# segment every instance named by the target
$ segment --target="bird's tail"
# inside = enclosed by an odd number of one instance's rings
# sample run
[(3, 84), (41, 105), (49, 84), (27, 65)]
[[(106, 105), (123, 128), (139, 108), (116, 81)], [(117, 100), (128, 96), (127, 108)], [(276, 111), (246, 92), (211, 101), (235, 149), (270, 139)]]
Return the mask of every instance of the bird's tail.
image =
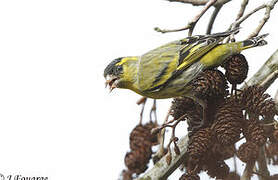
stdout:
[(265, 34), (255, 37), (242, 41), (241, 51), (242, 50), (244, 50), (250, 48), (259, 46), (263, 46), (267, 44), (267, 41), (263, 39), (265, 38), (265, 37), (269, 35), (270, 34)]

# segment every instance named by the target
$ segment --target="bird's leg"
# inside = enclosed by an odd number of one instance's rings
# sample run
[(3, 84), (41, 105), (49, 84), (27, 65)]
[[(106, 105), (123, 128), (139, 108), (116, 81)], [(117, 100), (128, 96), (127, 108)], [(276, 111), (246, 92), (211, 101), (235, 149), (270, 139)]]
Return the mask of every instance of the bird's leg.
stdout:
[(142, 124), (144, 110), (147, 99), (146, 97), (144, 97), (140, 98), (137, 102), (138, 105), (140, 105), (142, 104), (142, 108), (140, 114), (140, 119), (139, 124)]
[(150, 121), (152, 121), (152, 112), (154, 115), (154, 123), (157, 124), (157, 120), (156, 107), (156, 101), (154, 98), (152, 109), (151, 107), (150, 116)]

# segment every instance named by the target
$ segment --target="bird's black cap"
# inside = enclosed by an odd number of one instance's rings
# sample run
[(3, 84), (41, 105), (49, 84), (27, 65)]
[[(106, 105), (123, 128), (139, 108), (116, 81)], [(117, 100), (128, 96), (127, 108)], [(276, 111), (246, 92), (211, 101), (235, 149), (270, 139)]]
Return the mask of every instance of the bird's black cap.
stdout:
[(118, 75), (120, 74), (122, 70), (122, 66), (116, 66), (116, 64), (120, 62), (123, 58), (124, 57), (119, 57), (121, 58), (118, 58), (114, 60), (105, 68), (104, 72), (104, 76), (105, 78), (108, 74), (117, 76)]

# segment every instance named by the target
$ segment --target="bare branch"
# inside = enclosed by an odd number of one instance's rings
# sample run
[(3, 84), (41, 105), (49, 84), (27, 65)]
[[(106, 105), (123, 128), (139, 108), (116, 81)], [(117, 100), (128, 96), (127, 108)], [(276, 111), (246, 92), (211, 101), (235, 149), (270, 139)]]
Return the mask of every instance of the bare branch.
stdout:
[(138, 180), (143, 180), (148, 179), (150, 180), (167, 179), (168, 176), (174, 171), (178, 168), (183, 161), (187, 153), (186, 153), (189, 140), (188, 136), (185, 136), (178, 141), (178, 146), (180, 150), (180, 155), (172, 154), (172, 160), (170, 165), (167, 164), (165, 155), (160, 161), (156, 163), (154, 167), (145, 173), (142, 177), (137, 179)]
[(255, 30), (249, 35), (249, 38), (257, 36), (263, 27), (266, 22), (267, 22), (270, 17), (271, 10), (273, 9), (275, 5), (278, 1), (278, 0), (271, 0), (273, 1), (269, 1), (266, 5), (266, 10), (264, 16), (259, 23), (259, 24)]
[(195, 6), (201, 6), (205, 5), (208, 1), (209, 0), (169, 0), (167, 1), (174, 2), (179, 2), (189, 4), (191, 4)]
[(232, 29), (234, 29), (236, 27), (240, 27), (238, 26), (252, 15), (258, 11), (266, 7), (266, 4), (262, 4), (264, 5), (261, 5), (251, 11), (244, 16), (239, 19), (233, 23), (230, 27)]
[[(209, 0), (169, 0), (167, 1), (174, 2), (178, 2), (183, 3), (190, 4), (194, 6), (202, 6), (209, 2)], [(218, 0), (215, 4), (214, 6), (224, 5), (225, 4), (229, 2), (230, 1), (232, 0)]]
[(245, 11), (247, 5), (249, 1), (250, 0), (243, 0), (241, 6), (241, 7), (237, 15), (236, 20), (236, 21), (240, 19), (243, 15)]
[[(233, 27), (234, 23), (240, 19), (243, 15), (245, 11), (247, 5), (249, 1), (250, 0), (243, 0), (241, 4), (241, 6), (236, 18), (235, 22), (232, 23), (228, 29), (229, 32)], [(228, 43), (231, 39), (231, 41), (235, 41), (234, 36), (234, 34), (232, 34), (226, 39), (225, 43)]]
[(206, 34), (211, 34), (211, 33), (213, 26), (214, 23), (217, 16), (221, 9), (223, 5), (218, 5), (220, 6), (216, 6), (211, 16), (207, 29)]
[(278, 70), (276, 70), (274, 71), (267, 76), (261, 83), (260, 85), (267, 88), (277, 79), (278, 75)]
[(248, 86), (252, 85), (257, 84), (261, 85), (266, 89), (272, 84), (277, 77), (278, 76), (274, 74), (277, 74), (278, 68), (278, 48), (273, 54), (265, 63), (254, 75), (253, 77), (249, 79), (245, 86), (245, 87)]
[(188, 23), (184, 28), (177, 29), (171, 30), (163, 30), (157, 27), (154, 30), (158, 32), (164, 33), (171, 32), (176, 32), (185, 30), (189, 29), (188, 35), (191, 36), (193, 32), (194, 28), (196, 24), (203, 15), (217, 0), (209, 0), (206, 4), (204, 8), (190, 21)]
[[(267, 3), (261, 5), (251, 11), (244, 16), (243, 15), (246, 7), (248, 3), (248, 0), (243, 0), (242, 5), (241, 3), (241, 8), (238, 14), (235, 22), (230, 25), (229, 30), (233, 29), (240, 26), (240, 24), (250, 17), (250, 16), (254, 14), (260, 10), (265, 8), (266, 9), (264, 17), (262, 19), (257, 27), (248, 37), (249, 38), (257, 36), (263, 27), (270, 17), (270, 13), (273, 8), (278, 1), (278, 0), (272, 0)], [(231, 38), (234, 42), (234, 38), (232, 34), (226, 41), (227, 43)]]
[[(234, 24), (242, 17), (245, 11), (246, 7), (248, 4), (249, 0), (243, 0), (241, 4), (240, 10), (239, 11), (235, 20), (236, 21), (232, 23), (228, 29), (229, 32), (233, 27), (234, 29)], [(228, 43), (231, 39), (231, 41), (235, 41), (234, 36), (234, 34), (232, 34), (226, 39), (225, 43)]]

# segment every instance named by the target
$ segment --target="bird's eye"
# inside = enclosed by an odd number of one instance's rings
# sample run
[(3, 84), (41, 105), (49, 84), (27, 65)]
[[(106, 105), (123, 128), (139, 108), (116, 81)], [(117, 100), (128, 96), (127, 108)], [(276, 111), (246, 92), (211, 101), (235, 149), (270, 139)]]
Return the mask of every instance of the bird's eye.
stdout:
[(122, 66), (117, 66), (117, 70), (118, 72), (122, 71), (123, 67), (122, 69)]

